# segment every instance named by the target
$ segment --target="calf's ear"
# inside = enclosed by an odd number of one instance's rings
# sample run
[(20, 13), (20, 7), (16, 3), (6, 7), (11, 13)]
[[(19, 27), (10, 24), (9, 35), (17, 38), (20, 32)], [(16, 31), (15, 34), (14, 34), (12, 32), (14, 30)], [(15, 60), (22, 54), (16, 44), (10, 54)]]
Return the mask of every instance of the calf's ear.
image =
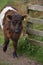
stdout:
[(26, 19), (27, 17), (27, 15), (23, 15), (22, 18), (23, 21), (25, 17)]
[(12, 20), (12, 16), (11, 15), (7, 15), (7, 18), (10, 20)]

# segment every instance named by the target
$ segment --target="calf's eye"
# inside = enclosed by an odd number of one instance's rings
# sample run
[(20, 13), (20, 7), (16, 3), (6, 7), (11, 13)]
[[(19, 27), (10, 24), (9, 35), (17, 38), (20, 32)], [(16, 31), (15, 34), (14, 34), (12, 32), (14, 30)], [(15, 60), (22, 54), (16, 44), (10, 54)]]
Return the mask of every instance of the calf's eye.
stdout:
[(12, 20), (12, 16), (11, 15), (7, 15), (7, 18), (10, 20)]

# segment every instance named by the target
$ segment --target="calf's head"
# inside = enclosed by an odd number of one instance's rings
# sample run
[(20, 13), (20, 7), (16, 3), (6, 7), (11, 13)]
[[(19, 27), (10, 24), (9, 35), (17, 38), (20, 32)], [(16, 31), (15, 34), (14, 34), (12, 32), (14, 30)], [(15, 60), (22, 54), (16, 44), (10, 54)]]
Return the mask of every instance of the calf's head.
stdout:
[(22, 27), (22, 22), (25, 16), (22, 16), (16, 13), (12, 15), (7, 15), (7, 16), (10, 21), (10, 27), (13, 32), (18, 33), (19, 33)]
[(22, 27), (22, 22), (25, 16), (26, 15), (23, 16), (17, 13), (12, 12), (12, 13), (6, 15), (6, 18), (8, 19), (6, 19), (9, 25), (10, 25), (10, 30), (11, 28), (12, 32), (19, 33)]

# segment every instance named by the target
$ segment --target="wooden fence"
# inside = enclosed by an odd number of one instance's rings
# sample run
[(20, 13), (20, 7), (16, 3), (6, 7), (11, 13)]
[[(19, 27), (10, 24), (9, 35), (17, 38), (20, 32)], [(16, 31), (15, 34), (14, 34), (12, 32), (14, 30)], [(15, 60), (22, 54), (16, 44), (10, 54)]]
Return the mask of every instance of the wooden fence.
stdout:
[[(27, 12), (31, 11), (29, 10), (39, 11), (43, 12), (43, 6), (38, 5), (34, 5), (28, 4), (27, 7)], [(43, 31), (37, 30), (35, 30), (28, 28), (26, 32), (27, 34), (31, 34), (32, 36), (32, 34), (40, 36), (43, 36)], [(31, 18), (29, 16), (28, 21), (28, 23), (32, 24), (30, 23), (34, 23), (37, 24), (35, 23), (43, 25), (43, 19)], [(43, 42), (38, 41), (34, 39), (29, 38), (28, 41), (36, 45), (43, 46)]]

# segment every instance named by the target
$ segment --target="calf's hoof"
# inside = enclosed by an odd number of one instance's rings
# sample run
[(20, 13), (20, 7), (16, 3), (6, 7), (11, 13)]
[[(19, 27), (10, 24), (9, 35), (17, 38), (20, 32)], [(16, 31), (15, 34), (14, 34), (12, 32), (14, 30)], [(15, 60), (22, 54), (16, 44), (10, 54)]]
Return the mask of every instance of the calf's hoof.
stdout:
[(19, 57), (17, 55), (17, 53), (13, 52), (13, 58)]
[(3, 51), (6, 52), (7, 48), (7, 46), (3, 45)]

